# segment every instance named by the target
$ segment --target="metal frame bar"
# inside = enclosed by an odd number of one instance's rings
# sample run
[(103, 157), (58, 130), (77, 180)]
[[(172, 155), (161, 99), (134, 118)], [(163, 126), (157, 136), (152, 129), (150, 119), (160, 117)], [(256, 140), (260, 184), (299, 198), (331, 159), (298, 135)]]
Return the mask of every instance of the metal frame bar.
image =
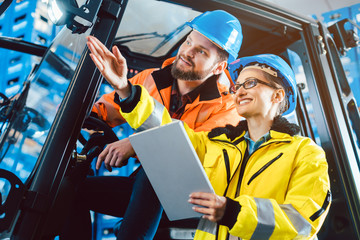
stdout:
[[(12, 238), (16, 240), (25, 239), (41, 239), (43, 228), (46, 224), (47, 214), (56, 196), (70, 160), (70, 156), (75, 144), (83, 122), (93, 103), (101, 83), (100, 75), (90, 57), (86, 48), (75, 71), (74, 76), (70, 84), (58, 111), (38, 159), (39, 165), (28, 191), (35, 193), (36, 198), (32, 207), (21, 211), (20, 221), (16, 225)], [(98, 20), (91, 33), (108, 47), (111, 46), (126, 6), (127, 0), (122, 1), (110, 0), (104, 0), (98, 15)], [(40, 212), (36, 211), (37, 204), (42, 204), (44, 212)]]

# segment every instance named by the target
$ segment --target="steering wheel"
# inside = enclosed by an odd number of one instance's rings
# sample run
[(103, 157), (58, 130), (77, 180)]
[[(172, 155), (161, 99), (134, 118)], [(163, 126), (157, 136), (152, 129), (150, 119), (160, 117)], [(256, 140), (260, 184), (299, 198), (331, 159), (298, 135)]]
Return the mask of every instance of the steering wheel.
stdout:
[(118, 138), (112, 129), (108, 124), (102, 120), (92, 116), (90, 116), (85, 119), (84, 125), (83, 123), (83, 128), (96, 131), (95, 133), (91, 134), (88, 140), (86, 140), (84, 136), (80, 132), (79, 140), (84, 146), (80, 154), (85, 154), (89, 152), (93, 147), (97, 146), (103, 149), (106, 144), (114, 142), (119, 140)]

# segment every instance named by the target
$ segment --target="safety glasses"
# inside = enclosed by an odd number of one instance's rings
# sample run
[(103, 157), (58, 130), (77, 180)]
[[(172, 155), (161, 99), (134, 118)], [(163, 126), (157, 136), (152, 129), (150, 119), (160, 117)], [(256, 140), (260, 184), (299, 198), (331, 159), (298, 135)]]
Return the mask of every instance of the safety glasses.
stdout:
[(250, 89), (254, 87), (259, 83), (270, 87), (274, 89), (279, 89), (279, 88), (271, 84), (260, 80), (256, 78), (251, 78), (242, 83), (241, 84), (237, 83), (229, 88), (229, 92), (232, 94), (236, 93), (243, 85), (244, 89)]

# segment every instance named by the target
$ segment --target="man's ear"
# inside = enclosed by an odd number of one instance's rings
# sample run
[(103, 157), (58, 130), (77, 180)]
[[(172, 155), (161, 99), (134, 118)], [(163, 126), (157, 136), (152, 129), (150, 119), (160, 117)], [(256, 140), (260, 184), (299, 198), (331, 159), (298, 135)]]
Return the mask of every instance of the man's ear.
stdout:
[(283, 89), (278, 89), (274, 92), (273, 97), (274, 104), (275, 103), (280, 103), (285, 97), (285, 90)]
[(213, 69), (213, 74), (216, 75), (220, 74), (225, 70), (227, 66), (227, 62), (225, 61), (224, 61), (217, 63), (217, 64), (214, 70)]

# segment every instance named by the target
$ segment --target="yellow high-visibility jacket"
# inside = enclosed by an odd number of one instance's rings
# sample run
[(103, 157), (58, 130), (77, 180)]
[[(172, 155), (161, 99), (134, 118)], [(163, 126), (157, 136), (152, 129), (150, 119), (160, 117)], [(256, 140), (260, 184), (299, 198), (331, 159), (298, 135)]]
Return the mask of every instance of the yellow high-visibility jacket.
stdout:
[[(210, 240), (215, 239), (225, 240), (229, 234), (244, 239), (311, 239), (315, 237), (326, 217), (331, 201), (328, 167), (323, 149), (314, 143), (311, 139), (295, 135), (299, 129), (297, 125), (289, 123), (285, 118), (279, 117), (274, 119), (270, 134), (270, 140), (266, 141), (245, 160), (247, 144), (243, 137), (247, 130), (246, 121), (242, 121), (236, 126), (228, 126), (214, 129), (209, 132), (195, 132), (185, 124), (186, 130), (189, 136), (210, 181), (217, 195), (228, 197), (225, 214), (222, 220), (218, 224), (201, 219), (194, 239)], [(157, 125), (169, 123), (171, 120), (165, 108), (149, 96), (146, 90), (141, 87), (141, 97), (133, 107), (121, 113), (134, 129), (145, 129)]]

